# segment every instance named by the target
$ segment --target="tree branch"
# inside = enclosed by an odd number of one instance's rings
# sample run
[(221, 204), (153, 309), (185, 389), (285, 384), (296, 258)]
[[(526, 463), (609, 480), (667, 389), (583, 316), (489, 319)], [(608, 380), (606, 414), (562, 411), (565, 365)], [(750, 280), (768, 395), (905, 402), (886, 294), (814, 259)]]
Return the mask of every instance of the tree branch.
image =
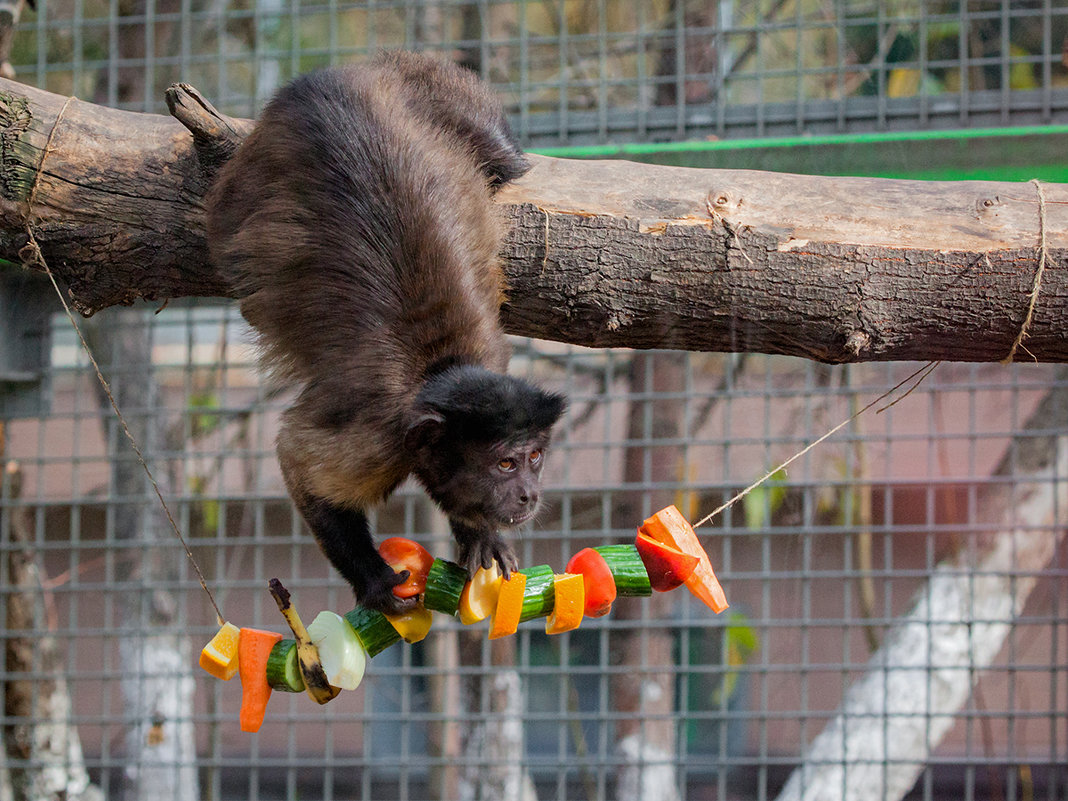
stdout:
[[(691, 350), (784, 353), (830, 362), (932, 359), (991, 361), (1007, 356), (1028, 312), (1043, 237), (1048, 259), (1031, 322), (1016, 360), (1068, 362), (1068, 185), (1044, 185), (1045, 226), (1040, 225), (1040, 201), (1034, 185), (985, 182), (921, 182), (662, 167), (617, 161), (572, 161), (533, 156), (534, 170), (498, 194), (515, 223), (503, 251), (511, 293), (502, 315), (510, 332), (592, 346), (667, 347)], [(214, 172), (252, 127), (250, 122), (222, 116), (190, 87), (176, 84), (167, 94), (175, 118), (118, 111), (76, 101), (66, 107), (42, 167), (42, 151), (66, 98), (0, 79), (0, 258), (19, 263), (29, 223), (46, 259), (84, 315), (133, 300), (228, 294), (228, 288), (208, 263), (201, 200)], [(34, 209), (26, 207), (35, 181)]]

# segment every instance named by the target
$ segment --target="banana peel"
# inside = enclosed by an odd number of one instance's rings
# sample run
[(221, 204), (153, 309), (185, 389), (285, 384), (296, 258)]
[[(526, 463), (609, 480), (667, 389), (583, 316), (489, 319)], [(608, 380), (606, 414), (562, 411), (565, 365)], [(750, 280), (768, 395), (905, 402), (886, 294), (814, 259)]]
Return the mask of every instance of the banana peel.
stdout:
[(269, 589), (286, 621), (296, 638), (298, 663), (305, 682), (305, 691), (318, 705), (326, 704), (341, 692), (340, 688), (330, 685), (322, 665), (317, 648), (312, 641), (300, 617), (291, 601), (290, 593), (277, 578), (272, 578), (269, 583)]

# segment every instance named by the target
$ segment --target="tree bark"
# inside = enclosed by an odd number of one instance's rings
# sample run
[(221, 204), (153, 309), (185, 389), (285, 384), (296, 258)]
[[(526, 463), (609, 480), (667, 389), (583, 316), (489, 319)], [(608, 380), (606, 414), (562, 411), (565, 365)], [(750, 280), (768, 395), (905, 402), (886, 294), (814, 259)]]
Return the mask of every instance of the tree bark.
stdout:
[[(932, 182), (804, 176), (732, 170), (702, 170), (620, 162), (571, 161), (534, 156), (532, 172), (497, 195), (514, 222), (503, 252), (511, 293), (502, 315), (510, 332), (586, 345), (789, 354), (830, 362), (930, 359), (989, 361), (1006, 358), (1026, 319), (1042, 249), (1046, 265), (1019, 360), (1065, 362), (1068, 355), (1068, 184), (1035, 185), (986, 182)], [(0, 259), (35, 262), (26, 246), (30, 226), (46, 261), (67, 285), (77, 308), (87, 315), (111, 305), (188, 296), (227, 295), (229, 289), (208, 262), (201, 200), (215, 168), (247, 134), (251, 123), (222, 116), (188, 86), (176, 85), (168, 95), (174, 118), (109, 110), (0, 79)]]

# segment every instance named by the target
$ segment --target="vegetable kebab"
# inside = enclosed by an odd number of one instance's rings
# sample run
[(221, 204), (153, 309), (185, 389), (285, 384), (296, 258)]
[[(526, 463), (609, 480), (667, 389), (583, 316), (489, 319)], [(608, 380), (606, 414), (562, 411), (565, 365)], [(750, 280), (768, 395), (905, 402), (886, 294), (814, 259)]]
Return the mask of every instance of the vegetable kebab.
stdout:
[(522, 622), (545, 616), (547, 635), (578, 629), (584, 617), (606, 616), (617, 597), (633, 597), (668, 591), (683, 585), (717, 614), (729, 606), (707, 555), (687, 519), (672, 505), (644, 521), (633, 544), (605, 545), (576, 552), (560, 575), (546, 565), (523, 568), (504, 581), (495, 564), (491, 569), (479, 568), (470, 578), (461, 566), (435, 557), (415, 541), (395, 536), (381, 542), (379, 552), (396, 572), (409, 571), (409, 577), (393, 590), (399, 598), (421, 597), (421, 603), (404, 614), (386, 615), (360, 606), (343, 616), (323, 610), (305, 630), (285, 588), (275, 579), (270, 588), (296, 638), (283, 639), (281, 634), (225, 624), (201, 652), (200, 666), (212, 675), (225, 681), (239, 674), (242, 683), (241, 730), (251, 732), (259, 731), (272, 690), (307, 693), (320, 704), (328, 702), (342, 690), (355, 689), (362, 681), (367, 660), (402, 639), (412, 644), (423, 639), (431, 629), (433, 611), (456, 617), (466, 626), (490, 618), (489, 639), (514, 635)]

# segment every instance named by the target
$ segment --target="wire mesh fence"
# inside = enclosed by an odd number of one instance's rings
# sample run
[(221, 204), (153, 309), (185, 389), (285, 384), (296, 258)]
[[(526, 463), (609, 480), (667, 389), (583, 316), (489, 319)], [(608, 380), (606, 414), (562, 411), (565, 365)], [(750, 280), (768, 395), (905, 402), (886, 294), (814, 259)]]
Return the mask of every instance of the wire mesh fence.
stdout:
[[(943, 364), (911, 394), (878, 415), (874, 409), (700, 530), (732, 605), (717, 617), (683, 590), (617, 601), (609, 615), (553, 638), (534, 620), (505, 643), (439, 615), (427, 641), (393, 646), (372, 660), (365, 684), (320, 708), (303, 695), (275, 694), (259, 735), (238, 732), (239, 687), (195, 670), (195, 651), (214, 633), (214, 616), (63, 317), (53, 318), (47, 385), (38, 414), (3, 419), (5, 474), (0, 512), (1, 611), (5, 616), (6, 770), (16, 778), (55, 769), (82, 776), (111, 797), (344, 798), (792, 798), (831, 785), (842, 798), (898, 798), (898, 785), (924, 798), (1062, 798), (1068, 784), (1068, 604), (1063, 504), (1065, 463), (1036, 471), (1028, 454), (1037, 444), (1064, 443), (1068, 379), (1053, 367)], [(832, 368), (784, 358), (590, 350), (519, 340), (513, 368), (572, 397), (548, 467), (548, 509), (516, 539), (521, 564), (562, 567), (580, 547), (630, 540), (641, 518), (672, 501), (695, 520), (907, 375), (909, 364)], [(231, 307), (197, 304), (161, 312), (113, 312), (89, 323), (89, 338), (179, 524), (228, 619), (283, 631), (266, 579), (281, 577), (305, 615), (352, 608), (351, 592), (328, 568), (285, 497), (271, 445), (275, 420), (288, 397), (258, 382), (241, 321)], [(377, 514), (377, 532), (414, 537), (439, 556), (451, 553), (447, 530), (417, 489), (407, 486)], [(1040, 512), (1023, 517), (1036, 492)]]
[(225, 112), (252, 117), (279, 84), (296, 74), (329, 64), (357, 60), (381, 48), (419, 48), (441, 52), (475, 69), (506, 97), (521, 139), (527, 146), (832, 132), (1045, 124), (1063, 122), (1068, 114), (1068, 68), (1065, 64), (1068, 8), (1051, 1), (972, 0), (968, 2), (767, 0), (760, 2), (665, 0), (563, 0), (559, 2), (378, 0), (321, 2), (148, 0), (127, 3), (99, 0), (41, 0), (38, 12), (22, 21), (11, 60), (20, 79), (50, 90), (116, 106), (164, 112), (163, 90), (176, 80), (192, 83)]
[[(550, 639), (534, 621), (504, 642), (439, 616), (427, 641), (394, 646), (373, 659), (365, 685), (320, 708), (304, 696), (275, 693), (261, 734), (238, 732), (239, 688), (196, 671), (195, 652), (214, 631), (214, 613), (64, 318), (32, 316), (45, 292), (18, 279), (0, 293), (0, 609), (4, 658), (0, 800), (63, 793), (72, 798), (643, 798), (1063, 798), (1068, 791), (1068, 555), (1064, 542), (1068, 376), (1052, 366), (942, 365), (910, 395), (882, 412), (870, 411), (699, 530), (732, 605), (715, 617), (683, 590), (617, 602), (610, 614)], [(526, 146), (802, 133), (1043, 124), (1068, 120), (1067, 8), (1052, 2), (540, 2), (243, 2), (43, 0), (18, 23), (11, 61), (19, 80), (115, 106), (162, 113), (165, 86), (186, 80), (229, 113), (252, 116), (282, 81), (317, 66), (354, 60), (384, 46), (442, 51), (479, 71), (507, 99), (515, 128)], [(630, 540), (641, 519), (669, 502), (698, 519), (912, 372), (916, 365), (830, 367), (773, 357), (596, 350), (517, 340), (512, 369), (568, 394), (572, 402), (548, 465), (546, 509), (517, 539), (520, 562), (559, 569), (582, 547)], [(329, 569), (285, 495), (272, 446), (277, 417), (290, 398), (257, 378), (244, 326), (232, 307), (207, 302), (102, 314), (84, 326), (175, 519), (227, 616), (245, 625), (283, 630), (265, 581), (281, 577), (306, 615), (352, 608), (351, 592)], [(406, 485), (373, 521), (378, 533), (409, 535), (444, 557), (452, 547), (447, 528), (418, 490)]]

